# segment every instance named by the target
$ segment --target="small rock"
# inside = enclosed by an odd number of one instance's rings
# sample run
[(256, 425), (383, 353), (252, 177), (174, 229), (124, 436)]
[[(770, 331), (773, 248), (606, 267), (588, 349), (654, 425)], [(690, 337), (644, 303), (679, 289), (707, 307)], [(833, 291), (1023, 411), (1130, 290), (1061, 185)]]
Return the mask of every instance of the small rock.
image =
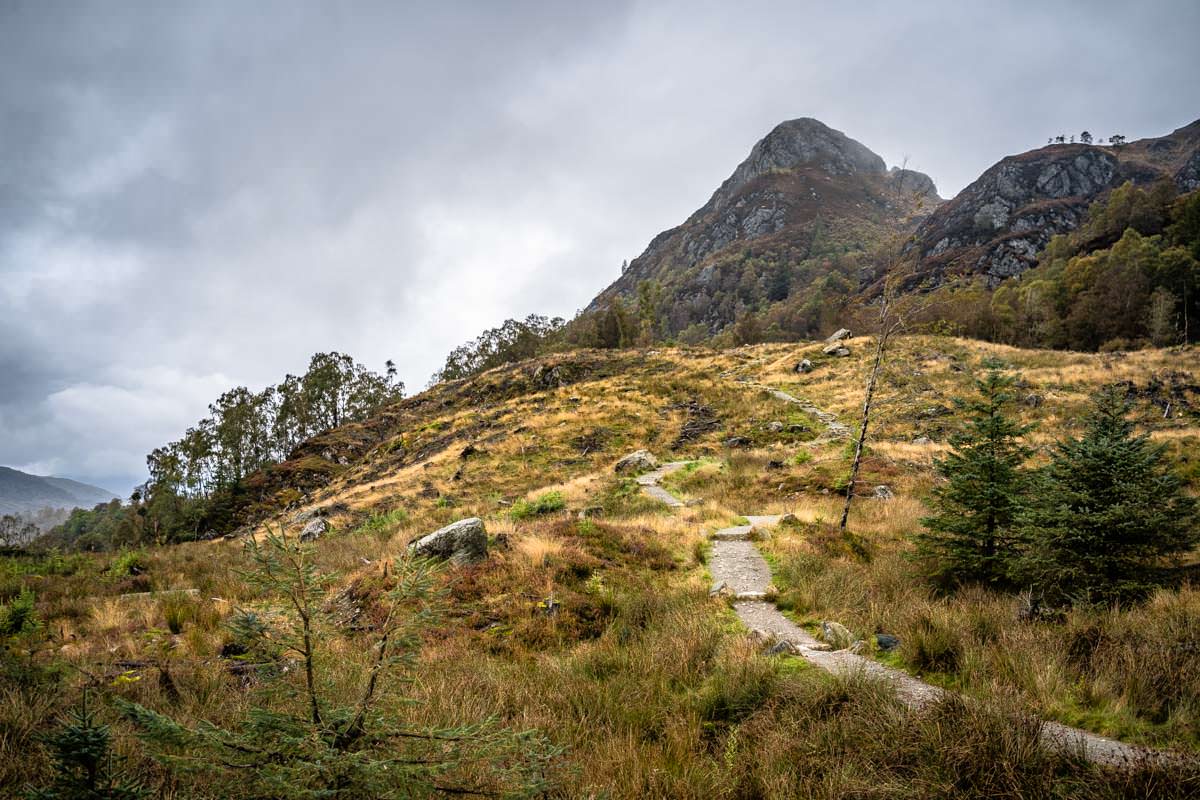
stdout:
[(797, 516), (792, 513), (786, 513), (780, 517), (778, 525), (783, 526), (798, 526), (800, 522)]
[(912, 440), (912, 443), (916, 445), (928, 445), (932, 444), (932, 440), (928, 437), (923, 435), (917, 437)]
[(849, 648), (854, 640), (849, 630), (839, 623), (835, 621), (822, 621), (821, 638), (835, 650), (843, 650)]
[(777, 637), (774, 633), (761, 629), (752, 629), (749, 634), (749, 638), (756, 643), (767, 648), (777, 642)]
[(794, 366), (793, 371), (800, 374), (806, 374), (813, 371), (813, 364), (810, 359), (805, 358)]
[(898, 637), (888, 634), (880, 633), (874, 635), (875, 643), (879, 650), (885, 652), (893, 650), (899, 646), (900, 642)]
[(851, 333), (848, 329), (842, 328), (836, 331), (825, 340), (828, 343), (834, 343), (851, 338)]
[(715, 583), (714, 583), (709, 592), (709, 597), (731, 597), (735, 594), (726, 581), (720, 581)]
[(952, 410), (944, 405), (936, 405), (923, 408), (918, 411), (916, 415), (916, 419), (931, 419), (952, 414)]
[(309, 520), (300, 533), (300, 542), (307, 542), (315, 541), (328, 531), (329, 525), (326, 519), (322, 517), (316, 517)]
[(1025, 405), (1031, 408), (1038, 408), (1043, 404), (1044, 400), (1043, 396), (1035, 393), (1031, 393), (1025, 397), (1024, 401)]
[(769, 460), (764, 468), (767, 470), (774, 471), (783, 469), (785, 465), (783, 461), (775, 460)]
[(850, 652), (856, 655), (868, 655), (871, 651), (871, 647), (867, 641), (859, 639), (853, 642), (849, 648)]
[(614, 466), (614, 471), (619, 474), (638, 474), (656, 469), (659, 465), (658, 461), (649, 451), (642, 449), (634, 452), (620, 459)]
[(751, 440), (746, 437), (740, 436), (734, 436), (724, 441), (724, 446), (730, 448), (744, 448), (748, 447), (752, 444)]
[(771, 421), (767, 426), (768, 430), (772, 432), (777, 433), (784, 431), (785, 427), (784, 423), (780, 421)]
[(794, 655), (798, 653), (798, 648), (789, 641), (778, 641), (767, 649), (766, 654), (771, 656), (786, 655)]
[(408, 548), (415, 556), (427, 558), (440, 558), (447, 559), (456, 564), (466, 564), (478, 562), (487, 557), (487, 541), (486, 532), (482, 520), (476, 517), (456, 521), (411, 543)]
[(808, 646), (805, 648), (811, 651), (828, 652), (834, 649), (831, 645), (823, 642), (819, 642)]
[(894, 492), (888, 485), (879, 485), (874, 487), (873, 496), (877, 499), (886, 501), (894, 498)]

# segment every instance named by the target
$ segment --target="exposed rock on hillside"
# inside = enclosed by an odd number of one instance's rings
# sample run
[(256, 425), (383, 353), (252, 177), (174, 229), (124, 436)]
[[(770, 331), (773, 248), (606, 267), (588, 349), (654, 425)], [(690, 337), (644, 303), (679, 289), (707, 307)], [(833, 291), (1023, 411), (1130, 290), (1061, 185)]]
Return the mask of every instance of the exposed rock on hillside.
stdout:
[(939, 278), (956, 274), (984, 274), (992, 285), (1004, 278), (1020, 274), (1036, 263), (1037, 254), (1053, 236), (1073, 230), (1083, 222), (1088, 206), (1106, 192), (1126, 181), (1144, 184), (1171, 179), (1184, 191), (1200, 187), (1200, 120), (1165, 137), (1137, 141), (1118, 148), (1078, 144), (1049, 146), (1001, 160), (953, 199), (936, 210), (918, 227), (914, 245), (923, 261), (922, 272)]

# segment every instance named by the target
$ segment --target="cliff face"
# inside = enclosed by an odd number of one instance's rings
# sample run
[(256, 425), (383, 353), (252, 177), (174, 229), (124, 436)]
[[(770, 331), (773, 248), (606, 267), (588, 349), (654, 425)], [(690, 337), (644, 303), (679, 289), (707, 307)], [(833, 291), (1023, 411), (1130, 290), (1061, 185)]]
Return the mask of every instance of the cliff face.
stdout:
[(911, 224), (918, 213), (926, 213), (940, 202), (931, 178), (914, 170), (887, 169), (883, 159), (858, 142), (816, 120), (805, 118), (782, 123), (754, 146), (749, 155), (720, 186), (706, 204), (679, 226), (657, 235), (624, 274), (594, 300), (588, 310), (597, 310), (618, 296), (632, 296), (642, 281), (655, 280), (665, 291), (671, 333), (699, 323), (712, 333), (731, 323), (747, 302), (745, 297), (732, 297), (730, 288), (761, 282), (762, 276), (746, 273), (749, 256), (775, 263), (795, 264), (813, 256), (818, 236), (835, 236), (843, 253), (866, 249), (885, 235)]
[(922, 261), (922, 271), (938, 277), (960, 274), (984, 274), (992, 284), (1021, 273), (1036, 263), (1036, 256), (1054, 235), (1068, 232), (1082, 223), (1088, 206), (1106, 192), (1126, 181), (1143, 184), (1172, 179), (1183, 192), (1200, 188), (1200, 120), (1165, 137), (1141, 140), (1118, 147), (1077, 144), (1053, 145), (1001, 160), (953, 199), (937, 209), (917, 228), (914, 245)]

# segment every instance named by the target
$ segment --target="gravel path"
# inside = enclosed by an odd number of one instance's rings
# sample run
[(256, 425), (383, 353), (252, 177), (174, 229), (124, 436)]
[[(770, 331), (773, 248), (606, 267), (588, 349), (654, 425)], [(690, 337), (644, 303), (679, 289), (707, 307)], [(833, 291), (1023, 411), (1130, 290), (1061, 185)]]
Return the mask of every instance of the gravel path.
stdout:
[[(779, 515), (746, 516), (750, 524), (720, 529), (713, 534), (713, 547), (709, 563), (715, 587), (723, 583), (735, 596), (733, 607), (736, 614), (751, 631), (761, 631), (771, 638), (791, 644), (796, 655), (833, 674), (865, 675), (891, 685), (901, 700), (910, 708), (920, 709), (942, 698), (946, 690), (928, 684), (904, 672), (846, 650), (833, 651), (783, 614), (774, 604), (766, 600), (771, 581), (770, 567), (752, 540), (754, 529), (771, 527), (779, 522)], [(1104, 766), (1129, 767), (1153, 763), (1166, 766), (1194, 763), (1196, 758), (1183, 754), (1131, 745), (1054, 722), (1043, 721), (1040, 736), (1042, 745), (1050, 750), (1082, 758)], [(663, 477), (690, 462), (673, 462), (637, 479), (649, 495), (676, 507), (684, 505), (658, 484)], [(780, 391), (791, 402), (801, 402)]]

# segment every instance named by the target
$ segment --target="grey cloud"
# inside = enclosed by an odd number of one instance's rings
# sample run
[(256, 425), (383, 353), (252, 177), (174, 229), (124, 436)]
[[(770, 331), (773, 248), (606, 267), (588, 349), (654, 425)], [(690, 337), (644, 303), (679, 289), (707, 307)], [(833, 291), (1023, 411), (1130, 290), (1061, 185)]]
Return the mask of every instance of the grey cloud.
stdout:
[(906, 156), (950, 195), (999, 157), (1078, 128), (1152, 136), (1189, 121), (1200, 107), (1193, 33), (1200, 25), (1200, 9), (1183, 0), (1136, 6), (1096, 2), (1006, 8), (947, 2), (896, 9), (895, 4), (757, 3), (292, 3), (8, 3), (0, 18), (0, 464), (42, 465), (123, 491), (140, 478), (142, 454), (195, 420), (218, 391), (235, 382), (259, 386), (301, 369), (314, 350), (341, 349), (376, 367), (395, 357), (409, 386), (419, 388), (447, 349), (508, 316), (539, 312), (570, 315), (615, 276), (618, 263), (703, 203), (757, 139), (783, 118), (817, 116), (897, 163)]

